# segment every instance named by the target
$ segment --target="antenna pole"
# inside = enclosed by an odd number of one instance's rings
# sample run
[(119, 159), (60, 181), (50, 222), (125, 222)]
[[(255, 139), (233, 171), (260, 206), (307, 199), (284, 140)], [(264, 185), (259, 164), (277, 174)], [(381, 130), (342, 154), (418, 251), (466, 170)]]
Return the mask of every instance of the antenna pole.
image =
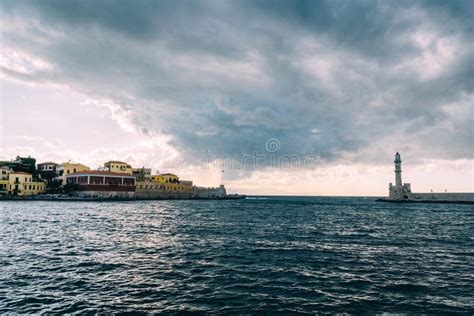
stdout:
[(224, 163), (222, 160), (221, 165), (221, 181), (220, 185), (224, 185)]

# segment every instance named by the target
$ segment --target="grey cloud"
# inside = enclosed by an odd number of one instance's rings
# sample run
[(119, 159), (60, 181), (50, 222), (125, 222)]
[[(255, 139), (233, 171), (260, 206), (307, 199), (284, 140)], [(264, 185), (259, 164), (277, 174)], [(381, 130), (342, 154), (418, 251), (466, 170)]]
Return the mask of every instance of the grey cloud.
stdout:
[[(264, 152), (266, 139), (277, 138), (281, 143), (279, 154), (318, 154), (329, 160), (369, 148), (384, 139), (391, 140), (396, 133), (413, 150), (427, 157), (472, 158), (472, 104), (458, 107), (464, 115), (451, 116), (445, 111), (446, 105), (473, 101), (473, 49), (472, 22), (468, 17), (474, 6), (471, 1), (436, 2), (314, 1), (201, 1), (188, 2), (148, 1), (126, 3), (122, 1), (70, 1), (18, 2), (2, 1), (2, 20), (21, 25), (2, 30), (2, 41), (5, 46), (24, 51), (51, 64), (52, 69), (39, 69), (27, 74), (3, 67), (5, 75), (25, 80), (65, 84), (93, 97), (113, 100), (131, 113), (133, 123), (147, 134), (162, 133), (172, 136), (171, 143), (186, 156), (199, 154), (240, 156), (255, 151)], [(421, 31), (420, 46), (413, 42), (411, 36)], [(426, 39), (431, 46), (420, 47)], [(402, 145), (386, 143), (395, 148)], [(426, 31), (431, 38), (424, 38)]]

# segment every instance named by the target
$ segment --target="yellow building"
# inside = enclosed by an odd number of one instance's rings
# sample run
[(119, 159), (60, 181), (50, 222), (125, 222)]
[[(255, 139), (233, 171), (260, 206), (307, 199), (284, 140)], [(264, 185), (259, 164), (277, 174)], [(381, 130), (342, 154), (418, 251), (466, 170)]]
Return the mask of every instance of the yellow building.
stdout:
[[(176, 174), (167, 173), (163, 174), (155, 175), (151, 176), (151, 183), (155, 183), (160, 184), (156, 187), (162, 190), (173, 191), (178, 191), (183, 192), (192, 190), (192, 181), (179, 180), (179, 178)], [(143, 185), (149, 185), (147, 184), (143, 183)]]
[(184, 191), (185, 187), (178, 183), (168, 183), (166, 184), (165, 185), (165, 189), (168, 191), (180, 191), (180, 192)]
[(137, 181), (136, 184), (136, 188), (139, 189), (157, 190), (162, 191), (169, 191), (188, 192), (192, 190), (192, 181), (181, 181), (178, 183), (162, 183), (155, 181)]
[(169, 173), (165, 173), (167, 174), (163, 174), (155, 175), (151, 176), (151, 180), (155, 182), (164, 183), (175, 183), (179, 182), (179, 177), (176, 175)]
[[(9, 175), (8, 184), (6, 184), (6, 191), (11, 195), (26, 196), (34, 195), (45, 192), (45, 183), (43, 182), (33, 181), (31, 174), (24, 172), (11, 172)], [(2, 188), (5, 184), (6, 183), (2, 183)], [(0, 181), (4, 182), (5, 180)]]
[(131, 175), (133, 174), (133, 170), (131, 166), (125, 162), (117, 161), (109, 161), (105, 163), (104, 166), (107, 170), (111, 172), (127, 174)]
[(152, 175), (150, 179), (151, 179), (152, 182), (156, 182), (162, 184), (166, 183), (165, 182), (165, 178), (160, 175)]
[(165, 188), (164, 184), (162, 184), (156, 181), (137, 181), (136, 184), (136, 188), (139, 189), (146, 189), (161, 190), (165, 190)]
[(77, 172), (88, 171), (91, 169), (89, 167), (79, 163), (75, 163), (67, 162), (61, 164), (56, 167), (56, 176), (55, 180), (61, 182), (62, 186), (66, 184), (66, 179), (67, 175), (72, 174)]

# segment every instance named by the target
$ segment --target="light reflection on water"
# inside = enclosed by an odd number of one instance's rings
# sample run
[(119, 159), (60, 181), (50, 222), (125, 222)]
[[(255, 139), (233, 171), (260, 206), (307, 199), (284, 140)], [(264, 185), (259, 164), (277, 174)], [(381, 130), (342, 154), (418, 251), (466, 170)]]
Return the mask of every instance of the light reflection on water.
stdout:
[(345, 312), (472, 313), (472, 299), (474, 292), (474, 267), (473, 258), (474, 212), (470, 205), (407, 204), (403, 205), (376, 203), (371, 199), (343, 198), (268, 198), (237, 201), (163, 201), (88, 203), (58, 202), (0, 202), (0, 312), (34, 313), (38, 312), (63, 313), (135, 311), (176, 313), (184, 311), (223, 313), (290, 313)]

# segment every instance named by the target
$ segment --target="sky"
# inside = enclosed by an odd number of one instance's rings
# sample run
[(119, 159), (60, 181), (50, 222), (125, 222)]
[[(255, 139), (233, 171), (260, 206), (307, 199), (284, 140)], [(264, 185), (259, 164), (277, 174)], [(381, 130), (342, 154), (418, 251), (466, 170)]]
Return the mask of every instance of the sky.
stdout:
[(474, 1), (282, 1), (91, 1), (18, 1), (0, 0), (0, 159), (31, 155), (39, 161), (79, 162), (96, 169), (107, 160), (127, 161), (135, 167), (147, 166), (162, 172), (173, 172), (202, 186), (214, 186), (223, 181), (230, 192), (249, 194), (314, 195), (388, 195), (388, 182), (394, 182), (393, 157), (398, 150), (402, 156), (403, 181), (412, 183), (413, 191), (474, 192)]

